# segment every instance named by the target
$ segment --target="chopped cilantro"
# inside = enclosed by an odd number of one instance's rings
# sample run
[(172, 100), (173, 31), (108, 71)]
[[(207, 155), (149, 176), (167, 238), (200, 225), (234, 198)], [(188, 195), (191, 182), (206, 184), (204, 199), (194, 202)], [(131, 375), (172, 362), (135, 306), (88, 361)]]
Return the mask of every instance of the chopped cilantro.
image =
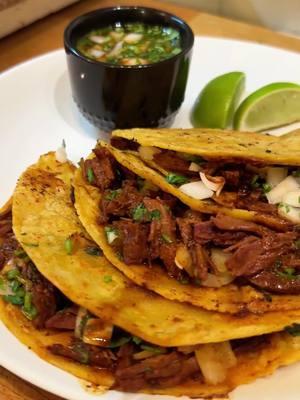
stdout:
[(170, 237), (170, 236), (166, 234), (162, 234), (161, 236), (164, 242), (168, 244), (174, 243), (173, 242), (173, 241)]
[[(11, 281), (9, 285), (11, 289), (14, 293), (17, 293), (17, 292), (21, 285), (21, 284), (18, 280), (15, 280)], [(21, 294), (22, 294), (22, 290), (21, 292), (19, 291), (18, 293)]]
[(150, 216), (151, 220), (159, 220), (161, 218), (161, 214), (159, 210), (156, 209), (156, 210), (151, 211)]
[(68, 255), (71, 255), (73, 251), (73, 242), (71, 237), (68, 237), (65, 241), (64, 246), (66, 251)]
[(160, 211), (158, 210), (157, 209), (150, 212), (147, 209), (143, 203), (141, 203), (135, 208), (134, 208), (132, 212), (132, 216), (134, 220), (139, 222), (144, 221), (156, 220), (160, 219), (161, 215)]
[(139, 347), (142, 347), (140, 348), (146, 351), (151, 352), (155, 354), (162, 354), (166, 352), (166, 349), (157, 347), (151, 346), (144, 344), (143, 344)]
[(101, 249), (95, 246), (89, 246), (84, 249), (86, 253), (92, 256), (99, 256), (103, 255), (103, 253)]
[(251, 186), (254, 188), (258, 188), (260, 185), (258, 181), (259, 179), (259, 175), (254, 175), (251, 181)]
[(142, 343), (142, 339), (138, 338), (140, 337), (134, 336), (132, 338), (132, 342), (136, 344), (136, 345), (140, 345)]
[(187, 183), (189, 181), (187, 177), (180, 175), (172, 173), (169, 173), (165, 178), (166, 181), (171, 184), (177, 186)]
[(141, 203), (136, 207), (134, 208), (132, 212), (132, 216), (135, 221), (142, 221), (149, 218), (148, 213), (148, 211), (143, 203)]
[(115, 348), (120, 347), (125, 344), (129, 342), (131, 339), (131, 337), (121, 337), (121, 338), (114, 340), (111, 341), (109, 346), (107, 347), (111, 348)]
[(104, 275), (103, 280), (105, 283), (109, 283), (112, 282), (112, 276), (108, 275)]
[(19, 276), (20, 275), (20, 271), (16, 268), (9, 270), (6, 275), (8, 280), (13, 280)]
[(263, 192), (266, 193), (270, 192), (272, 188), (270, 184), (264, 183), (263, 185), (262, 183)]
[(290, 326), (285, 327), (284, 330), (290, 334), (290, 335), (295, 336), (300, 336), (300, 324), (295, 323)]
[(3, 296), (3, 297), (5, 301), (14, 305), (23, 305), (24, 299), (24, 298), (17, 295), (7, 295)]
[(281, 270), (277, 270), (276, 272), (278, 276), (279, 276), (286, 279), (297, 279), (298, 277), (299, 276), (295, 274), (295, 269), (293, 268), (288, 267)]
[(16, 249), (14, 252), (14, 255), (17, 257), (22, 258), (26, 258), (27, 254), (26, 253), (23, 249), (19, 248), (20, 249)]
[(24, 302), (22, 310), (23, 314), (30, 320), (33, 320), (37, 315), (37, 310), (33, 304), (32, 303), (32, 294), (28, 292), (27, 291), (24, 297)]
[(113, 201), (111, 200), (113, 200), (120, 194), (121, 190), (122, 189), (118, 189), (116, 190), (112, 190), (108, 191), (105, 195), (105, 200)]
[(297, 239), (294, 243), (294, 245), (296, 249), (300, 249), (300, 239)]
[(89, 183), (91, 184), (93, 183), (95, 178), (94, 173), (92, 168), (88, 168), (87, 171), (87, 178)]
[(290, 206), (288, 204), (281, 202), (280, 202), (278, 206), (278, 207), (283, 208), (285, 208), (285, 212), (288, 213), (290, 212)]
[(187, 153), (179, 153), (179, 156), (185, 160), (188, 161), (193, 162), (198, 164), (202, 164), (206, 161), (200, 156), (194, 155)]
[(300, 177), (300, 169), (298, 169), (294, 171), (293, 170), (292, 175), (295, 177)]

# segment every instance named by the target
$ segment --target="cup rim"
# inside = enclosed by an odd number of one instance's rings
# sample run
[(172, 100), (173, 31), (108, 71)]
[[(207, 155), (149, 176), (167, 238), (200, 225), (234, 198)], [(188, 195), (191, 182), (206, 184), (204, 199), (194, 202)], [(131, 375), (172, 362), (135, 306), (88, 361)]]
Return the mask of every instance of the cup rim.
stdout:
[[(194, 34), (191, 28), (184, 20), (177, 16), (168, 12), (154, 8), (141, 6), (115, 6), (111, 7), (99, 8), (81, 15), (72, 20), (67, 26), (64, 31), (64, 42), (65, 50), (70, 52), (78, 58), (87, 63), (114, 69), (136, 69), (136, 70), (152, 68), (159, 65), (175, 61), (183, 56), (190, 51), (194, 43)], [(89, 59), (78, 51), (72, 44), (71, 37), (73, 31), (82, 21), (93, 16), (98, 13), (101, 14), (113, 12), (118, 12), (121, 10), (143, 10), (164, 16), (171, 20), (176, 22), (181, 25), (187, 34), (187, 43), (181, 51), (181, 52), (171, 57), (154, 63), (133, 65), (121, 65), (108, 63)]]

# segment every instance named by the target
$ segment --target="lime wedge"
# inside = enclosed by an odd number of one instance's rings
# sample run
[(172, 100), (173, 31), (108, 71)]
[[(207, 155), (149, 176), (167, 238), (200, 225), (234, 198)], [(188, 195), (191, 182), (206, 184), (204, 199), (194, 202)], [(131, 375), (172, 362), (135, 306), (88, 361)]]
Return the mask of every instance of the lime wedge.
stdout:
[(206, 85), (200, 93), (196, 101), (191, 114), (191, 122), (194, 127), (213, 128), (223, 129), (229, 126), (232, 121), (235, 109), (244, 89), (245, 83), (245, 74), (242, 72), (230, 72), (215, 78)]
[(260, 131), (281, 126), (290, 124), (294, 122), (300, 121), (300, 85), (294, 83), (284, 82), (277, 82), (265, 86), (259, 89), (250, 95), (241, 103), (234, 116), (234, 128), (243, 131)]

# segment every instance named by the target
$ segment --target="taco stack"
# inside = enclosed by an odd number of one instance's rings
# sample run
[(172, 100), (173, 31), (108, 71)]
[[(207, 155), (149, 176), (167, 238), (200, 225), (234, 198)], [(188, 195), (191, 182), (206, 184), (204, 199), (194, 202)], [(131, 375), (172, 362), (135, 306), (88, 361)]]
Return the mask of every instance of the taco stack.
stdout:
[[(120, 149), (103, 144), (96, 147), (89, 159), (81, 162), (81, 168), (76, 169), (70, 162), (58, 162), (54, 152), (44, 155), (20, 177), (12, 199), (3, 209), (0, 215), (0, 264), (1, 268), (0, 317), (12, 333), (41, 357), (78, 377), (112, 389), (129, 392), (210, 397), (227, 393), (239, 385), (269, 374), (281, 366), (295, 362), (300, 359), (298, 328), (300, 313), (297, 294), (281, 293), (262, 289), (245, 276), (232, 278), (223, 253), (224, 246), (213, 243), (211, 247), (203, 247), (202, 259), (213, 256), (217, 267), (213, 264), (195, 274), (195, 261), (200, 254), (194, 243), (181, 241), (180, 219), (188, 218), (191, 224), (211, 224), (211, 219), (236, 218), (225, 213), (200, 212), (185, 204), (181, 199), (158, 184), (148, 173), (162, 174), (144, 162), (135, 149)], [(218, 232), (220, 241), (237, 236), (240, 241), (246, 241), (250, 232), (254, 240), (262, 240), (273, 231), (268, 225), (245, 219), (246, 228), (240, 231), (222, 229), (214, 225), (214, 233)], [(288, 229), (276, 232), (285, 242), (282, 257), (290, 253), (287, 238), (294, 240), (295, 229), (288, 224)], [(179, 272), (168, 262), (174, 253), (175, 244), (182, 257), (175, 264)], [(186, 262), (184, 246), (191, 255), (190, 271), (180, 264)], [(210, 279), (213, 285), (202, 285)], [(281, 265), (278, 270), (286, 274)]]
[[(75, 182), (76, 209), (83, 224), (111, 262), (133, 281), (169, 299), (189, 303), (206, 309), (235, 314), (251, 312), (260, 314), (270, 311), (299, 309), (300, 282), (299, 278), (300, 246), (298, 225), (292, 220), (299, 204), (300, 194), (297, 161), (293, 159), (294, 165), (279, 166), (278, 162), (288, 163), (286, 152), (278, 155), (279, 142), (296, 144), (300, 139), (298, 134), (277, 138), (256, 134), (248, 134), (247, 141), (252, 153), (238, 151), (229, 158), (230, 147), (225, 143), (223, 152), (220, 148), (219, 137), (210, 133), (211, 158), (191, 161), (185, 160), (190, 154), (169, 150), (172, 146), (167, 150), (153, 146), (140, 146), (135, 142), (145, 140), (141, 132), (145, 132), (145, 139), (149, 136), (160, 137), (156, 131), (146, 130), (113, 132), (113, 144), (119, 148), (101, 142), (87, 161), (82, 162), (82, 172), (77, 171)], [(175, 148), (183, 135), (190, 146), (185, 147), (193, 150), (198, 158), (203, 149), (207, 152), (208, 144), (204, 141), (197, 146), (198, 131), (182, 132), (169, 130), (159, 133), (171, 136)], [(296, 208), (281, 201), (287, 185), (294, 190), (287, 195), (296, 197)], [(263, 140), (270, 142), (265, 154), (270, 146), (273, 159), (269, 156), (264, 164), (261, 158)], [(206, 199), (194, 199), (199, 191), (211, 195)], [(224, 136), (234, 143), (235, 132), (224, 132)], [(146, 154), (152, 154), (151, 168), (144, 159)], [(187, 191), (186, 186), (196, 186), (196, 193)], [(212, 188), (213, 183), (218, 186), (222, 181), (221, 190)], [(236, 133), (236, 141), (241, 141), (242, 133)], [(225, 199), (230, 198), (236, 203), (225, 203)], [(165, 175), (159, 170), (164, 162)], [(189, 171), (190, 164), (194, 167), (198, 171)], [(123, 136), (122, 140), (115, 140), (116, 135)], [(124, 141), (125, 136), (136, 141)], [(181, 175), (178, 174), (177, 166), (181, 166)], [(155, 169), (153, 164), (157, 165), (160, 159), (161, 165)], [(155, 144), (154, 139), (147, 144)], [(170, 165), (167, 172), (167, 161)]]

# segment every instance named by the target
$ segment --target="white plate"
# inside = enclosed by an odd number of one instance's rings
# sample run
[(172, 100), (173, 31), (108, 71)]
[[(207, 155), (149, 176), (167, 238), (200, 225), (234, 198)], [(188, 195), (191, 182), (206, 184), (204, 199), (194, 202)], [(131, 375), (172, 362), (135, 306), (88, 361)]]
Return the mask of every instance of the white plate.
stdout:
[[(0, 204), (4, 203), (12, 192), (17, 178), (26, 166), (36, 161), (40, 154), (57, 148), (65, 138), (69, 157), (76, 162), (80, 157), (88, 154), (94, 145), (99, 132), (81, 117), (71, 99), (64, 54), (63, 50), (58, 50), (22, 64), (0, 75), (0, 144), (0, 180), (1, 184)], [(251, 92), (263, 85), (275, 81), (289, 81), (300, 82), (300, 55), (291, 52), (247, 42), (209, 38), (196, 38), (193, 59), (185, 101), (174, 125), (178, 127), (189, 127), (189, 112), (194, 101), (201, 88), (212, 78), (223, 73), (236, 70), (244, 71), (247, 75), (247, 92)], [(0, 323), (0, 364), (24, 379), (46, 390), (71, 400), (99, 400), (99, 396), (87, 393), (77, 379), (43, 361), (21, 344)], [(256, 398), (267, 400), (298, 400), (300, 388), (299, 376), (300, 372), (300, 364), (279, 370), (272, 377), (258, 380), (250, 385), (244, 385), (233, 392), (231, 396), (233, 400), (252, 400)], [(101, 400), (149, 399), (154, 397), (146, 395), (130, 395), (114, 392), (110, 392), (101, 396)]]

